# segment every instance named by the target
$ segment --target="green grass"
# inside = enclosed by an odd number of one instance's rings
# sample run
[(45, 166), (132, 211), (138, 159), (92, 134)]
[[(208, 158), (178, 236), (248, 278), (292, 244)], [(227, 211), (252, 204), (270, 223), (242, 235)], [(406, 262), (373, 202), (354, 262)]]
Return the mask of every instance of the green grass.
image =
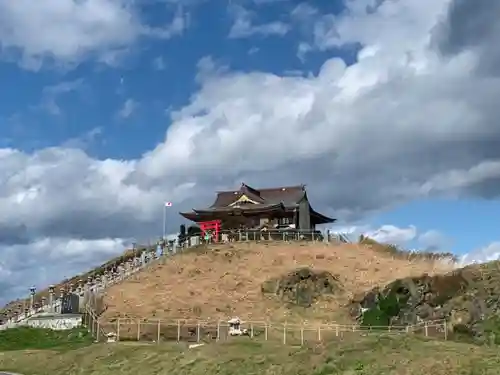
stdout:
[(461, 343), (428, 340), (413, 336), (381, 337), (357, 337), (338, 339), (327, 344), (312, 344), (302, 347), (287, 346), (277, 342), (253, 341), (249, 338), (237, 338), (224, 343), (214, 343), (190, 350), (184, 344), (140, 344), (130, 343), (98, 344), (62, 352), (51, 350), (0, 352), (0, 369), (18, 372), (27, 375), (100, 375), (109, 374), (132, 375), (154, 375), (158, 374), (185, 375), (258, 375), (413, 375), (457, 375), (497, 375), (500, 367), (500, 358), (496, 348), (482, 347)]
[(19, 328), (9, 329), (0, 331), (0, 351), (8, 351), (32, 349), (43, 349), (66, 350), (71, 350), (92, 344), (93, 340), (87, 330), (81, 329), (77, 329), (58, 331), (48, 329), (21, 327)]

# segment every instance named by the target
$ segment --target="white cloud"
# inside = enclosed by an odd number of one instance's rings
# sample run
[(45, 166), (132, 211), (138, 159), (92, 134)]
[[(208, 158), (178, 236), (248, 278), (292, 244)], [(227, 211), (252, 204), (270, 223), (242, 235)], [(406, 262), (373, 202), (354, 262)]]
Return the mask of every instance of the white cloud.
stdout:
[(157, 56), (153, 61), (153, 68), (158, 71), (160, 71), (165, 70), (166, 66), (166, 64), (165, 59), (161, 56)]
[(260, 49), (256, 47), (253, 47), (249, 49), (247, 53), (249, 54), (247, 55), (253, 55), (259, 52)]
[(305, 62), (305, 58), (308, 52), (309, 52), (313, 49), (312, 48), (308, 43), (302, 42), (300, 43), (299, 44), (297, 50), (297, 56), (301, 62)]
[(417, 230), (415, 226), (410, 226), (406, 228), (400, 228), (396, 226), (392, 225), (382, 225), (379, 229), (372, 231), (365, 232), (364, 235), (376, 241), (381, 243), (392, 244), (400, 246), (403, 246), (414, 239), (417, 234)]
[(124, 119), (128, 118), (134, 113), (138, 106), (138, 104), (134, 99), (130, 98), (128, 98), (123, 104), (122, 108), (118, 111), (118, 116)]
[(498, 242), (493, 242), (484, 248), (478, 249), (467, 254), (463, 256), (460, 260), (459, 265), (462, 266), (469, 264), (476, 263), (481, 263), (496, 260), (500, 260), (500, 241), (496, 241)]
[(229, 32), (229, 38), (246, 38), (255, 35), (260, 35), (265, 36), (274, 35), (283, 36), (289, 31), (290, 27), (286, 23), (279, 21), (275, 21), (268, 23), (258, 25), (252, 24), (252, 13), (240, 6), (232, 6), (231, 8), (235, 21)]
[(437, 252), (451, 252), (452, 250), (450, 238), (437, 230), (429, 230), (420, 234), (416, 227), (412, 225), (407, 227), (400, 227), (396, 225), (386, 224), (376, 228), (366, 225), (337, 226), (333, 226), (330, 230), (336, 233), (346, 234), (352, 241), (357, 241), (361, 235), (368, 237), (381, 243), (392, 244), (408, 250), (428, 251)]
[(289, 1), (287, 0), (253, 0), (254, 3), (258, 5), (273, 4), (273, 3), (284, 2)]
[(366, 224), (362, 225), (340, 226), (336, 225), (330, 228), (332, 232), (346, 235), (353, 242), (357, 241), (361, 235), (368, 237), (380, 243), (397, 245), (403, 248), (408, 248), (409, 243), (417, 237), (418, 232), (416, 226), (411, 226), (404, 228), (399, 227), (395, 225), (387, 224), (381, 226), (376, 229), (369, 225)]
[(424, 250), (431, 251), (448, 251), (448, 252), (452, 250), (452, 242), (450, 238), (442, 233), (436, 230), (430, 230), (425, 232), (418, 236), (418, 243), (423, 246)]
[(40, 105), (39, 104), (40, 108), (53, 115), (61, 115), (62, 111), (60, 107), (57, 103), (57, 100), (59, 96), (81, 89), (84, 82), (82, 78), (70, 81), (64, 81), (52, 86), (48, 86), (43, 89), (42, 98)]
[(177, 12), (171, 24), (161, 28), (153, 28), (143, 23), (139, 9), (132, 0), (88, 0), (84, 1), (68, 0), (63, 2), (56, 0), (33, 1), (25, 0), (0, 0), (0, 50), (4, 55), (11, 56), (22, 55), (21, 64), (26, 68), (38, 70), (47, 59), (57, 64), (68, 65), (75, 64), (90, 56), (99, 56), (101, 61), (111, 62), (116, 60), (116, 53), (127, 49), (142, 36), (161, 38), (169, 38), (182, 32), (185, 27), (185, 18), (182, 13)]
[(102, 127), (95, 127), (79, 136), (74, 138), (69, 139), (64, 142), (63, 147), (68, 148), (75, 148), (85, 150), (94, 145), (98, 141), (99, 141), (103, 131)]
[[(172, 113), (172, 123), (161, 143), (135, 160), (96, 159), (77, 149), (51, 148), (27, 153), (13, 149), (0, 150), (0, 238), (5, 246), (28, 244), (43, 238), (78, 238), (83, 241), (134, 236), (146, 239), (162, 234), (162, 201), (174, 201), (175, 209), (168, 212), (169, 231), (174, 231), (180, 220), (176, 211), (209, 204), (215, 190), (237, 186), (242, 180), (257, 186), (307, 183), (313, 206), (332, 216), (355, 219), (399, 203), (433, 194), (469, 195), (493, 198), (499, 195), (500, 131), (497, 124), (500, 76), (490, 70), (482, 70), (482, 55), (465, 47), (458, 53), (446, 56), (431, 43), (436, 25), (446, 18), (443, 12), (449, 0), (410, 0), (403, 2), (383, 2), (376, 12), (367, 15), (357, 8), (332, 22), (323, 19), (317, 29), (316, 45), (324, 49), (347, 42), (360, 42), (363, 46), (356, 64), (349, 66), (336, 57), (325, 61), (318, 74), (281, 76), (262, 72), (243, 73), (219, 69), (206, 58), (198, 81), (201, 87), (188, 105)], [(374, 234), (392, 243), (416, 237), (415, 228), (384, 227)], [(72, 49), (64, 44), (54, 49), (59, 57), (73, 59)], [(46, 38), (30, 51), (48, 51)], [(493, 49), (496, 45), (495, 38), (483, 38)], [(124, 15), (117, 23), (137, 21)], [(107, 0), (108, 7), (117, 6), (118, 2)], [(95, 44), (87, 43), (98, 49), (107, 43)], [(1, 7), (14, 6), (0, 0)]]

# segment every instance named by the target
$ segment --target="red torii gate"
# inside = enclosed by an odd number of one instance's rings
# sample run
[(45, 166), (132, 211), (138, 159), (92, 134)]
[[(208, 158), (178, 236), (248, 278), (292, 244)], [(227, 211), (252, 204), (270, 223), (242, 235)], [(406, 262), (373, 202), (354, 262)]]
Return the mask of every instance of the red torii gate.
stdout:
[(211, 221), (201, 222), (200, 221), (199, 226), (202, 232), (202, 237), (205, 238), (206, 234), (210, 234), (213, 243), (214, 242), (218, 242), (221, 226), (221, 220), (213, 220)]

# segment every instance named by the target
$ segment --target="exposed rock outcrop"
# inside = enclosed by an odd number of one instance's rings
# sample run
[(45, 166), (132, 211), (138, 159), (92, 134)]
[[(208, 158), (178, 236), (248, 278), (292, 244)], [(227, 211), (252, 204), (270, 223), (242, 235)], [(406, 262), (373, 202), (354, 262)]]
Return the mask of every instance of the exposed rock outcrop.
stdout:
[(354, 299), (351, 306), (351, 313), (365, 325), (406, 325), (415, 324), (423, 320), (434, 320), (447, 319), (450, 330), (458, 335), (465, 335), (476, 341), (484, 342), (496, 339), (497, 331), (500, 340), (500, 326), (496, 323), (500, 316), (500, 262), (491, 262), (483, 265), (473, 265), (460, 269), (455, 270), (445, 275), (430, 276), (426, 275), (420, 277), (399, 279), (382, 288), (376, 288), (365, 294)]
[(315, 271), (309, 268), (299, 268), (283, 276), (271, 279), (263, 283), (261, 289), (264, 294), (271, 294), (279, 296), (284, 302), (305, 307), (309, 307), (319, 298), (323, 295), (331, 295), (342, 290), (342, 286), (337, 275), (333, 275), (326, 271)]

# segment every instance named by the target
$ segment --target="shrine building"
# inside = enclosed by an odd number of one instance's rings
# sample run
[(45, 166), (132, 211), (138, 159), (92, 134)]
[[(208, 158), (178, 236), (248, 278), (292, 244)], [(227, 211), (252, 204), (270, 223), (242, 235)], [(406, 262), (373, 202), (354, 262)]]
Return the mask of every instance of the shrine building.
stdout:
[(286, 228), (304, 231), (312, 231), (316, 229), (316, 225), (329, 223), (333, 223), (335, 220), (316, 211), (312, 208), (309, 202), (305, 185), (260, 189), (253, 188), (243, 182), (238, 190), (218, 192), (215, 201), (210, 207), (202, 209), (194, 209), (190, 212), (179, 213), (185, 218), (196, 223), (202, 227), (207, 227), (206, 223), (217, 223), (217, 229), (229, 230), (236, 229), (257, 229), (265, 227), (276, 229)]

